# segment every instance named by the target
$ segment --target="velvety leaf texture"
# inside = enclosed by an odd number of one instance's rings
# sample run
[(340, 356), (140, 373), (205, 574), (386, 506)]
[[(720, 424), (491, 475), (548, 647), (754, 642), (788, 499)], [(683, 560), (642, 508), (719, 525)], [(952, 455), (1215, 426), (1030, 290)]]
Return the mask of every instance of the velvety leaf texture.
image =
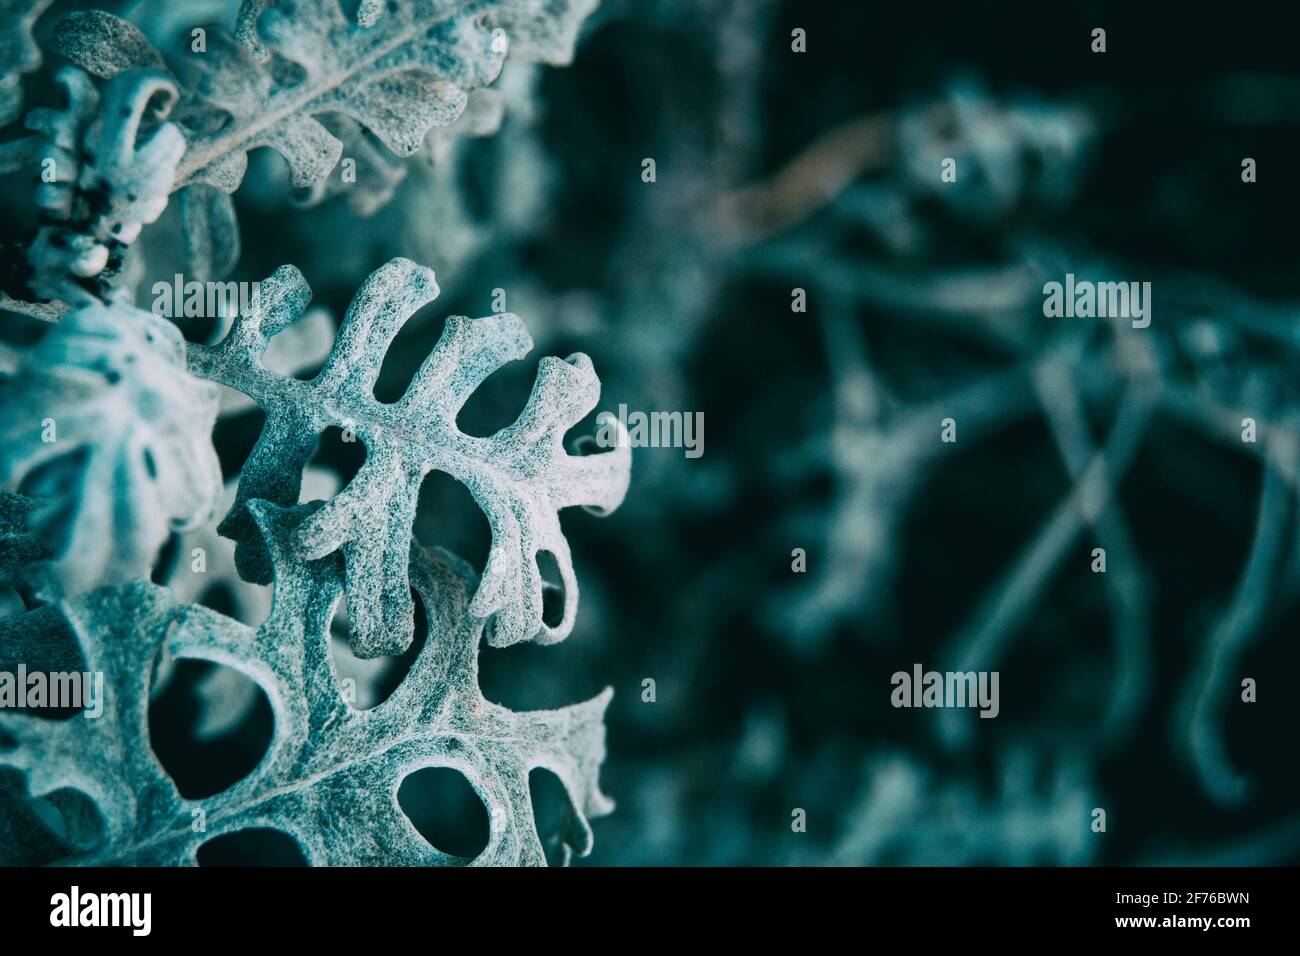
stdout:
[[(592, 850), (591, 820), (613, 810), (599, 783), (611, 690), (558, 710), (515, 711), (487, 700), (479, 686), (479, 646), (559, 642), (575, 627), (579, 587), (558, 512), (575, 506), (602, 515), (621, 505), (631, 479), (629, 442), (604, 451), (565, 436), (595, 410), (601, 385), (586, 354), (541, 358), (532, 391), (514, 422), (483, 438), (465, 433), (456, 420), (483, 380), (534, 344), (517, 315), (451, 316), (399, 401), (379, 402), (373, 390), (398, 331), (440, 292), (432, 270), (398, 257), (370, 273), (320, 267), (338, 289), (361, 285), (340, 322), (335, 302), (308, 308), (312, 293), (297, 267), (284, 265), (261, 283), (215, 283), (237, 270), (269, 271), (245, 260), (234, 199), (255, 148), (267, 147), (281, 158), (258, 164), (239, 215), (261, 216), (269, 199), (284, 211), (285, 168), (302, 205), (346, 195), (338, 210), (370, 216), (404, 189), (432, 193), (433, 180), (407, 176), (410, 156), (424, 147), (430, 166), (462, 139), (496, 133), (507, 110), (528, 119), (536, 64), (567, 64), (592, 0), (243, 0), (231, 32), (214, 25), (230, 8), (135, 4), (68, 13), (40, 36), (67, 64), (51, 64), (33, 83), (44, 103), (22, 115), (20, 76), (42, 64), (31, 30), (50, 0), (0, 0), (0, 124), (21, 119), (23, 130), (0, 145), (0, 172), (32, 187), (16, 228), (0, 310), (19, 322), (0, 344), (0, 773), (0, 864), (195, 865), (209, 842), (248, 831), (278, 831), (313, 865), (538, 865)], [(461, 483), (485, 515), (492, 541), (482, 570), (413, 538), (422, 484), (436, 470)], [(424, 836), (431, 802), (403, 781), (430, 767), (456, 771), (486, 810), (487, 840), (479, 852)], [(538, 828), (530, 779), (563, 788), (564, 821)], [(396, 252), (353, 252), (366, 271)], [(511, 170), (520, 184), (537, 178), (525, 156)], [(330, 447), (319, 440), (336, 427), (353, 446)], [(349, 175), (331, 175), (346, 148)], [(150, 288), (154, 311), (132, 304)], [(502, 89), (489, 88), (511, 58)], [(270, 715), (269, 745), (256, 749)]]
[(231, 123), (201, 122), (202, 109), (192, 115), (191, 147), (180, 166), (179, 183), (205, 183), (227, 192), (237, 188), (245, 172), (248, 150), (268, 145), (288, 161), (294, 185), (307, 188), (320, 181), (337, 164), (343, 144), (315, 118), (326, 113), (343, 114), (365, 127), (397, 155), (409, 155), (419, 147), (430, 128), (449, 125), (464, 110), (469, 93), (494, 81), (517, 35), (516, 55), (545, 62), (568, 63), (580, 24), (596, 5), (590, 0), (411, 0), (397, 5), (363, 4), (356, 19), (347, 17), (337, 0), (281, 0), (271, 5), (253, 0), (242, 7), (234, 40), (215, 35), (199, 66), (202, 72), (196, 99), (204, 108), (233, 116)]
[[(60, 115), (40, 110), (36, 128), (57, 127), (45, 153), (56, 159), (58, 182), (41, 186), (41, 205), (54, 225), (42, 229), (29, 254), (35, 274), (30, 287), (38, 297), (78, 301), (88, 294), (107, 297), (125, 251), (143, 225), (158, 219), (172, 190), (183, 190), (187, 262), (199, 280), (226, 275), (239, 253), (233, 206), (221, 195), (235, 191), (244, 177), (250, 149), (270, 146), (287, 160), (295, 187), (318, 188), (338, 162), (345, 144), (319, 118), (358, 124), (399, 157), (415, 153), (431, 128), (450, 126), (465, 109), (470, 94), (494, 81), (512, 47), (515, 58), (558, 64), (569, 63), (579, 27), (595, 6), (595, 0), (414, 0), (400, 4), (362, 3), (351, 19), (337, 0), (246, 0), (237, 19), (235, 35), (213, 30), (203, 54), (190, 61), (198, 74), (196, 89), (183, 91), (145, 35), (130, 22), (103, 11), (72, 12), (58, 23), (53, 46), (87, 73), (107, 80), (102, 106), (95, 88), (83, 78), (62, 77), (71, 102)], [(31, 161), (31, 144), (16, 141), (0, 152), (0, 169), (13, 169)], [(0, 36), (0, 49), (25, 50), (27, 18)], [(175, 121), (141, 127), (143, 107), (152, 106), (154, 121), (164, 118), (179, 99)], [(370, 170), (382, 165), (379, 157), (360, 157)], [(6, 79), (0, 81), (0, 113), (4, 105)], [(17, 70), (35, 64), (19, 56)]]
[(6, 491), (0, 491), (0, 584), (11, 584), (17, 580), (20, 572), (28, 565), (50, 557), (49, 551), (31, 530), (31, 516), (37, 505), (32, 499)]
[[(167, 590), (142, 582), (102, 590), (62, 605), (76, 632), (89, 670), (102, 671), (112, 692), (100, 718), (54, 722), (12, 712), (0, 713), (0, 726), (18, 745), (0, 756), (0, 763), (22, 770), (33, 797), (72, 789), (89, 795), (101, 813), (103, 835), (94, 848), (71, 862), (154, 865), (195, 864), (198, 847), (217, 836), (252, 828), (275, 828), (295, 839), (309, 863), (319, 865), (444, 865), (471, 862), (431, 847), (401, 810), (396, 793), (403, 778), (424, 767), (449, 767), (461, 772), (488, 809), (489, 839), (474, 865), (546, 863), (534, 822), (528, 780), (530, 770), (544, 767), (561, 779), (570, 802), (564, 846), (582, 855), (591, 849), (590, 819), (613, 809), (596, 780), (604, 754), (603, 715), (612, 692), (608, 689), (587, 702), (556, 710), (516, 713), (485, 700), (477, 686), (477, 654), (484, 624), (469, 608), (475, 581), (471, 568), (444, 552), (413, 549), (411, 582), (428, 610), (430, 631), (444, 636), (426, 643), (399, 689), (370, 711), (353, 711), (340, 693), (329, 649), (329, 623), (343, 591), (337, 556), (306, 564), (293, 556), (295, 528), (313, 506), (285, 510), (259, 501), (249, 507), (268, 543), (276, 578), (273, 612), (256, 631), (205, 608), (175, 605)], [(147, 703), (155, 665), (163, 658), (205, 660), (237, 669), (259, 685), (270, 701), (276, 724), (268, 752), (250, 774), (219, 794), (198, 801), (183, 798), (149, 746)], [(193, 825), (202, 810), (203, 833)]]
[(128, 21), (102, 11), (72, 12), (58, 22), (53, 40), (53, 47), (61, 54), (95, 76), (108, 79), (130, 68), (166, 69), (163, 59), (140, 30)]
[[(243, 470), (236, 504), (221, 526), (222, 533), (237, 540), (240, 573), (254, 581), (268, 582), (272, 572), (246, 506), (255, 498), (290, 506), (298, 501), (302, 473), (320, 434), (331, 425), (349, 430), (366, 446), (366, 461), (349, 484), (294, 531), (291, 545), (297, 557), (310, 561), (341, 549), (345, 558), (355, 649), (361, 657), (400, 653), (410, 644), (413, 617), (406, 566), (421, 481), (430, 470), (441, 470), (465, 484), (486, 515), (493, 535), (486, 568), (469, 610), (478, 617), (494, 616), (488, 638), (496, 647), (534, 638), (541, 644), (561, 640), (571, 631), (576, 613), (578, 589), (569, 549), (558, 522), (558, 510), (578, 505), (603, 515), (623, 501), (630, 475), (630, 451), (625, 441), (606, 453), (571, 456), (562, 445), (565, 433), (595, 407), (600, 383), (586, 354), (542, 359), (532, 393), (517, 420), (491, 437), (473, 437), (459, 430), (455, 419), (469, 396), (487, 376), (506, 362), (526, 355), (532, 344), (521, 320), (510, 313), (481, 318), (449, 317), (443, 335), (398, 402), (383, 405), (372, 392), (388, 346), (409, 316), (438, 295), (433, 271), (398, 258), (373, 273), (353, 299), (324, 368), (308, 382), (270, 372), (260, 363), (271, 338), (299, 317), (311, 293), (298, 271), (286, 265), (260, 285), (260, 303), (236, 320), (227, 337), (215, 347), (191, 346), (190, 367), (196, 373), (246, 393), (267, 411), (263, 431)], [(557, 563), (564, 589), (562, 617), (552, 624), (543, 620), (543, 584), (536, 560), (545, 550)]]
[(71, 593), (148, 576), (157, 551), (173, 528), (196, 527), (212, 516), (221, 491), (221, 472), (210, 438), (218, 407), (218, 388), (193, 376), (186, 370), (184, 342), (174, 325), (147, 312), (125, 306), (93, 305), (69, 313), (27, 354), (17, 373), (0, 386), (0, 406), (7, 410), (0, 428), (0, 483), (33, 496), (25, 521), (54, 559), (49, 568), (58, 592)]

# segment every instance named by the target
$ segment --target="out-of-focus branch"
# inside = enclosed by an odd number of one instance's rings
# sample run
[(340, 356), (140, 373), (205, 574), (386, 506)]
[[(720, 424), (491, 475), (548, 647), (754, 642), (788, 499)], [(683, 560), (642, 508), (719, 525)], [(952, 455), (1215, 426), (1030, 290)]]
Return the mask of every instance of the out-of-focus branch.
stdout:
[[(1097, 521), (1139, 449), (1156, 404), (1148, 389), (1134, 385), (1129, 389), (1105, 443), (1078, 476), (1071, 491), (1003, 575), (988, 590), (965, 627), (948, 644), (942, 656), (947, 662), (945, 670), (993, 670), (1041, 597), (1051, 579), (1084, 528)], [(965, 745), (971, 733), (969, 724), (952, 710), (939, 714), (938, 731), (942, 743), (949, 748)]]
[(894, 135), (892, 118), (882, 115), (871, 115), (848, 121), (822, 136), (770, 178), (724, 195), (715, 209), (714, 225), (739, 244), (755, 243), (802, 221), (835, 198), (862, 172), (882, 166), (890, 153)]
[(1250, 780), (1233, 766), (1223, 733), (1225, 702), (1231, 699), (1239, 669), (1235, 666), (1248, 643), (1257, 636), (1269, 613), (1275, 592), (1273, 583), (1290, 539), (1291, 522), (1279, 519), (1289, 496), (1283, 476), (1276, 469), (1265, 466), (1258, 506), (1255, 532), (1246, 563), (1231, 600), (1202, 645), (1195, 679), (1185, 689), (1180, 710), (1179, 741), (1189, 757), (1207, 795), (1221, 807), (1240, 803), (1249, 793)]

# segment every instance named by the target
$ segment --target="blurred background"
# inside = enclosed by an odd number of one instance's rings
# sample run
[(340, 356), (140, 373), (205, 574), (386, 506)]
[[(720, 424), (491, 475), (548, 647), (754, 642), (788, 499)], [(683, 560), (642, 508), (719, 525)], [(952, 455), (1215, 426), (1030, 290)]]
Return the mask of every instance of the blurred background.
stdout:
[[(1256, 8), (1228, 18), (1091, 3), (1066, 12), (1031, 6), (806, 3), (789, 0), (605, 0), (587, 22), (571, 67), (542, 69), (509, 60), (492, 101), (403, 163), (354, 130), (359, 184), (295, 196), (280, 157), (260, 150), (236, 199), (243, 248), (229, 279), (256, 281), (286, 262), (299, 266), (331, 326), (367, 274), (398, 254), (435, 268), (443, 295), (403, 328), (385, 364), (376, 394), (396, 399), (452, 314), (489, 315), (498, 288), (537, 341), (533, 355), (485, 382), (459, 420), (470, 434), (489, 434), (518, 415), (542, 354), (589, 353), (603, 382), (600, 410), (703, 412), (704, 456), (637, 448), (627, 501), (611, 518), (565, 513), (582, 592), (577, 627), (563, 644), (483, 650), (482, 683), (487, 697), (515, 708), (561, 707), (613, 685), (603, 783), (618, 809), (594, 823), (595, 849), (580, 865), (1300, 863), (1300, 785), (1296, 757), (1300, 553), (1295, 504), (1300, 481), (1300, 274), (1295, 267), (1300, 94), (1290, 30)], [(222, 788), (256, 763), (269, 733), (269, 712), (232, 678), (195, 669), (172, 673), (153, 703), (154, 745), (188, 797)], [(436, 846), (469, 856), (486, 842), (486, 813), (455, 772), (423, 771), (403, 784), (402, 805)], [(891, 673), (925, 669), (1000, 671), (1000, 717), (890, 707)], [(1152, 282), (1152, 323), (1043, 317), (1042, 284), (1070, 272), (1084, 280)], [(416, 535), (483, 566), (487, 523), (461, 485), (434, 473), (422, 491)], [(136, 22), (167, 53), (199, 22), (231, 23), (234, 2), (57, 4), (51, 9), (108, 8)], [(183, 270), (173, 209), (142, 235), (138, 303), (148, 308), (151, 283)], [(337, 658), (371, 706), (393, 689), (412, 657), (356, 662), (339, 620)], [(260, 431), (261, 411), (231, 406), (215, 436), (227, 479), (234, 477)], [(292, 862), (293, 849), (265, 833), (210, 843), (203, 862)], [(311, 480), (321, 496), (355, 472), (364, 450), (325, 433)], [(264, 593), (232, 579), (191, 598), (255, 622)], [(544, 834), (564, 813), (557, 780), (537, 774), (535, 800)], [(285, 360), (308, 375), (330, 345), (328, 330)], [(174, 541), (155, 575), (166, 581), (186, 543)], [(1258, 442), (1241, 441), (1242, 418), (1257, 420)], [(939, 441), (944, 418), (957, 421), (957, 443)], [(1258, 681), (1258, 702), (1240, 701), (1245, 677)], [(957, 160), (957, 183), (939, 181), (946, 157)], [(1241, 181), (1244, 157), (1257, 160), (1258, 182)], [(1106, 29), (1106, 53), (1091, 53), (1093, 28)], [(1093, 808), (1106, 810), (1106, 833), (1092, 832)], [(1106, 573), (1091, 571), (1097, 547), (1106, 549)]]

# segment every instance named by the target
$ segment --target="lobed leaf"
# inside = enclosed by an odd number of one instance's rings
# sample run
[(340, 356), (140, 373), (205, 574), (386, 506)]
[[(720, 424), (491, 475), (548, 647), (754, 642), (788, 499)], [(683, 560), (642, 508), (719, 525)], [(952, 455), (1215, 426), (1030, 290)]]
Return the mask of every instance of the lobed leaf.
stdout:
[[(0, 728), (18, 743), (0, 762), (23, 771), (33, 797), (70, 789), (89, 795), (104, 816), (103, 838), (93, 850), (69, 862), (93, 864), (192, 865), (203, 842), (242, 829), (270, 827), (291, 835), (313, 865), (446, 865), (471, 862), (431, 847), (401, 810), (396, 796), (403, 777), (425, 767), (450, 767), (462, 772), (488, 809), (489, 839), (474, 865), (538, 865), (546, 862), (532, 812), (527, 776), (533, 768), (545, 767), (562, 780), (570, 802), (565, 847), (582, 855), (590, 851), (590, 819), (613, 809), (597, 783), (604, 752), (603, 715), (612, 692), (608, 689), (585, 703), (554, 710), (516, 713), (485, 700), (477, 684), (477, 655), (484, 624), (469, 609), (475, 574), (464, 563), (443, 552), (412, 549), (411, 584), (421, 595), (437, 640), (427, 641), (398, 690), (372, 710), (355, 711), (340, 696), (329, 648), (329, 624), (343, 589), (337, 559), (304, 563), (293, 556), (295, 527), (311, 508), (282, 509), (259, 501), (249, 508), (268, 544), (276, 578), (272, 615), (257, 631), (200, 606), (175, 606), (167, 590), (142, 582), (95, 592), (61, 606), (81, 644), (87, 671), (102, 671), (112, 692), (100, 718), (54, 722), (12, 712), (0, 713)], [(182, 798), (150, 747), (146, 704), (155, 667), (162, 658), (205, 660), (237, 669), (260, 686), (272, 706), (276, 724), (268, 752), (250, 775), (217, 795), (197, 801)], [(192, 825), (202, 809), (205, 833)]]
[[(239, 254), (238, 232), (228, 194), (242, 181), (249, 149), (271, 145), (289, 161), (295, 185), (312, 189), (309, 202), (322, 198), (321, 184), (338, 160), (344, 145), (316, 117), (331, 113), (376, 184), (353, 197), (363, 215), (389, 199), (401, 174), (352, 131), (363, 128), (401, 157), (417, 150), (432, 127), (451, 127), (477, 92), (495, 79), (509, 50), (517, 59), (558, 64), (570, 62), (578, 30), (598, 0), (424, 0), (398, 5), (366, 1), (350, 19), (337, 0), (245, 0), (237, 20), (238, 41), (216, 32), (205, 55), (192, 60), (200, 75), (196, 90), (183, 92), (144, 33), (128, 21), (102, 11), (70, 12), (55, 27), (53, 47), (87, 72), (108, 81), (102, 108), (97, 90), (73, 69), (59, 76), (70, 97), (66, 110), (40, 110), (28, 125), (51, 133), (44, 155), (32, 156), (39, 144), (23, 140), (7, 144), (0, 157), (0, 169), (21, 168), (34, 158), (54, 160), (57, 179), (38, 188), (45, 223), (30, 249), (33, 293), (42, 298), (77, 302), (109, 296), (128, 244), (163, 211), (169, 192), (182, 188), (186, 262), (197, 277), (223, 277)], [(40, 60), (28, 36), (40, 0), (4, 0), (14, 10), (15, 28), (0, 36), (0, 52), (11, 49), (20, 70)], [(500, 101), (485, 98), (473, 122), (454, 125), (466, 135), (485, 135), (499, 123)], [(178, 99), (181, 103), (174, 121), (146, 131), (141, 127), (147, 105), (162, 119)], [(99, 155), (113, 160), (95, 170)]]
[[(443, 334), (399, 401), (389, 406), (376, 400), (372, 391), (389, 344), (410, 315), (438, 295), (433, 271), (397, 258), (372, 274), (353, 299), (323, 369), (309, 382), (271, 373), (260, 363), (271, 339), (301, 315), (311, 293), (299, 272), (286, 265), (261, 284), (261, 306), (237, 319), (226, 338), (215, 347), (190, 346), (190, 368), (196, 373), (246, 393), (266, 410), (264, 428), (243, 469), (236, 503), (219, 528), (236, 541), (239, 572), (252, 581), (269, 582), (272, 570), (247, 506), (255, 498), (288, 506), (297, 502), (302, 473), (319, 435), (331, 425), (351, 430), (366, 447), (366, 461), (350, 483), (293, 532), (295, 555), (312, 561), (339, 549), (344, 553), (356, 651), (362, 657), (399, 653), (409, 645), (413, 628), (407, 564), (419, 488), (428, 471), (441, 470), (465, 484), (488, 518), (493, 540), (483, 577), (469, 609), (479, 617), (495, 616), (489, 638), (498, 647), (533, 638), (545, 644), (563, 639), (574, 626), (578, 589), (568, 545), (559, 527), (558, 510), (578, 505), (603, 515), (622, 502), (630, 477), (630, 451), (625, 442), (605, 453), (580, 456), (565, 452), (563, 435), (596, 405), (600, 384), (587, 355), (542, 359), (531, 396), (516, 422), (488, 438), (468, 436), (457, 427), (456, 416), (477, 385), (505, 362), (525, 356), (532, 344), (521, 321), (510, 313), (478, 319), (450, 316)], [(543, 550), (555, 557), (565, 592), (561, 619), (552, 625), (543, 620), (543, 586), (536, 559)]]
[[(568, 63), (579, 26), (595, 5), (594, 0), (416, 0), (400, 4), (363, 3), (355, 20), (346, 16), (337, 0), (249, 0), (241, 7), (234, 40), (219, 35), (210, 40), (208, 54), (199, 61), (200, 73), (189, 153), (181, 163), (178, 185), (205, 183), (227, 192), (237, 189), (246, 168), (248, 150), (265, 146), (275, 149), (289, 162), (295, 187), (315, 186), (337, 164), (343, 145), (316, 117), (340, 113), (369, 130), (396, 155), (411, 155), (431, 128), (449, 125), (463, 112), (470, 93), (494, 81), (516, 36), (518, 55), (545, 62)], [(226, 122), (201, 115), (214, 110), (228, 117)]]
[(73, 593), (148, 576), (158, 550), (173, 528), (185, 529), (210, 519), (221, 491), (221, 472), (209, 438), (217, 414), (218, 390), (187, 372), (183, 339), (171, 322), (126, 306), (93, 304), (67, 314), (28, 354), (16, 374), (0, 385), (0, 405), (7, 410), (0, 427), (0, 483), (37, 498), (25, 519), (52, 557), (47, 568), (58, 592)]

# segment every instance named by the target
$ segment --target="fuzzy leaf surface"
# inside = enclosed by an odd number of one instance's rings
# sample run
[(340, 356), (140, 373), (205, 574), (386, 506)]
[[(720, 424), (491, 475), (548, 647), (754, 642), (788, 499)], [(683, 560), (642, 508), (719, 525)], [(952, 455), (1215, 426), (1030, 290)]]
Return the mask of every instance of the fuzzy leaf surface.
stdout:
[[(250, 509), (267, 537), (277, 575), (272, 615), (257, 631), (205, 608), (175, 605), (167, 590), (142, 582), (104, 589), (63, 604), (63, 612), (78, 636), (88, 671), (103, 671), (110, 695), (100, 718), (55, 721), (0, 710), (0, 729), (17, 742), (0, 760), (24, 773), (32, 797), (73, 789), (88, 795), (103, 816), (103, 837), (94, 849), (68, 861), (87, 864), (194, 865), (199, 847), (212, 838), (250, 828), (273, 828), (292, 836), (312, 865), (451, 865), (472, 862), (432, 847), (404, 814), (396, 798), (402, 778), (425, 767), (449, 767), (462, 772), (489, 812), (489, 839), (474, 865), (539, 865), (547, 862), (533, 817), (528, 778), (532, 768), (547, 768), (562, 781), (570, 803), (564, 845), (583, 855), (591, 849), (590, 819), (613, 809), (597, 780), (604, 753), (603, 715), (612, 692), (608, 689), (585, 703), (548, 711), (514, 712), (485, 700), (477, 685), (477, 655), (484, 624), (468, 611), (475, 575), (464, 563), (444, 553), (415, 549), (411, 579), (430, 615), (430, 632), (445, 636), (426, 643), (398, 690), (372, 710), (354, 711), (340, 693), (329, 648), (329, 625), (343, 588), (337, 557), (306, 564), (291, 556), (293, 529), (309, 507), (288, 510), (258, 502)], [(276, 724), (268, 752), (251, 774), (220, 793), (201, 800), (183, 799), (150, 747), (147, 706), (153, 671), (163, 657), (208, 661), (237, 669), (259, 685), (270, 702)], [(207, 831), (195, 833), (193, 821), (201, 808)]]
[[(450, 124), (463, 112), (470, 93), (491, 83), (500, 71), (514, 35), (519, 37), (518, 55), (546, 62), (568, 63), (580, 25), (596, 4), (591, 0), (413, 0), (400, 4), (363, 6), (360, 17), (348, 18), (337, 0), (281, 0), (273, 4), (251, 0), (241, 9), (236, 38), (211, 37), (195, 99), (200, 107), (191, 113), (191, 146), (180, 167), (178, 185), (205, 183), (227, 192), (237, 189), (246, 168), (249, 149), (273, 147), (290, 164), (294, 186), (309, 187), (323, 179), (338, 162), (343, 145), (316, 117), (340, 113), (369, 130), (396, 155), (406, 156), (418, 149), (429, 129)], [(229, 123), (203, 116), (214, 111), (229, 116)]]
[(210, 441), (218, 406), (218, 389), (187, 372), (184, 341), (174, 325), (150, 313), (126, 306), (93, 304), (69, 313), (28, 352), (17, 373), (0, 385), (0, 406), (7, 411), (0, 425), (0, 483), (37, 499), (26, 509), (26, 524), (54, 558), (48, 567), (58, 593), (76, 593), (149, 575), (156, 553), (172, 530), (194, 527), (212, 518), (221, 490), (220, 467)]
[[(601, 454), (570, 455), (563, 446), (564, 434), (593, 409), (599, 397), (599, 381), (586, 354), (542, 358), (531, 395), (517, 420), (491, 437), (468, 436), (456, 425), (457, 414), (478, 385), (505, 362), (523, 358), (533, 345), (519, 317), (508, 313), (477, 319), (453, 316), (401, 399), (391, 405), (379, 402), (372, 391), (390, 342), (411, 315), (439, 294), (433, 271), (399, 257), (374, 272), (361, 287), (345, 315), (329, 358), (316, 377), (307, 382), (270, 372), (260, 363), (271, 338), (301, 316), (311, 293), (300, 273), (286, 265), (261, 284), (261, 306), (236, 320), (225, 340), (213, 347), (190, 346), (190, 370), (250, 395), (267, 413), (262, 432), (243, 469), (236, 504), (219, 529), (238, 543), (237, 562), (246, 579), (266, 583), (272, 572), (246, 504), (256, 498), (288, 506), (298, 501), (302, 474), (320, 434), (332, 425), (349, 430), (366, 446), (366, 461), (347, 486), (294, 531), (295, 555), (310, 561), (340, 549), (345, 557), (350, 606), (356, 606), (353, 638), (360, 657), (400, 653), (410, 644), (413, 622), (406, 565), (420, 485), (429, 470), (443, 471), (464, 484), (487, 516), (493, 539), (484, 573), (469, 610), (479, 617), (495, 616), (488, 638), (497, 647), (529, 639), (548, 644), (562, 639), (571, 631), (576, 613), (578, 589), (568, 544), (559, 526), (559, 509), (580, 506), (604, 515), (622, 503), (630, 476), (630, 450), (625, 442)], [(553, 624), (543, 621), (543, 584), (536, 561), (542, 550), (553, 555), (562, 578), (565, 599), (561, 619)]]

